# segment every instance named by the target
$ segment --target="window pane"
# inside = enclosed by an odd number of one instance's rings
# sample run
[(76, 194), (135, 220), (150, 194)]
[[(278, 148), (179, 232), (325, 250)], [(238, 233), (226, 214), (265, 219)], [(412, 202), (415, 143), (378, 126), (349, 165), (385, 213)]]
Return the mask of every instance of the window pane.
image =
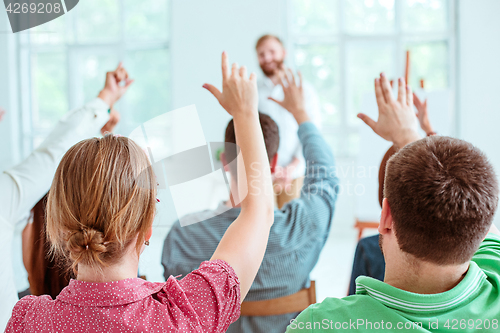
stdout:
[(347, 133), (343, 132), (341, 128), (323, 128), (322, 130), (325, 140), (332, 149), (336, 157), (356, 156), (359, 152), (360, 144), (360, 137), (358, 133)]
[(392, 79), (394, 63), (394, 44), (391, 42), (353, 42), (347, 44), (347, 97), (348, 123), (355, 126), (359, 125), (361, 121), (355, 117), (360, 112), (362, 112), (361, 107), (363, 100), (367, 94), (374, 94), (374, 80), (382, 72)]
[(77, 39), (79, 43), (93, 43), (112, 42), (120, 39), (120, 10), (118, 0), (86, 0), (80, 2), (77, 7), (78, 15), (76, 26)]
[(340, 123), (341, 119), (339, 111), (340, 92), (339, 75), (339, 53), (337, 45), (328, 45), (317, 45), (297, 46), (295, 53), (295, 62), (297, 69), (302, 72), (304, 80), (312, 84), (318, 94), (322, 110), (322, 122), (326, 125), (336, 125)]
[(29, 30), (29, 41), (34, 44), (61, 44), (66, 42), (70, 40), (70, 30), (67, 24), (68, 24), (67, 16), (65, 15), (39, 26), (33, 28)]
[(163, 113), (170, 111), (170, 76), (168, 51), (165, 49), (150, 50), (131, 52), (127, 55), (124, 65), (128, 70), (129, 74), (135, 81), (125, 96), (126, 109), (125, 112), (127, 114), (122, 117), (121, 132), (127, 134), (136, 127), (148, 120)]
[(33, 126), (36, 130), (42, 131), (51, 129), (62, 116), (68, 111), (67, 90), (66, 57), (64, 52), (52, 52), (50, 53), (43, 53), (33, 54), (31, 58), (32, 74), (32, 84), (33, 90), (32, 94)]
[(83, 91), (84, 103), (91, 100), (96, 97), (99, 92), (102, 88), (105, 81), (106, 72), (114, 70), (119, 63), (118, 56), (111, 54), (106, 55), (87, 55), (82, 58), (79, 64), (81, 67), (81, 71), (83, 86)]
[(424, 80), (426, 90), (444, 89), (448, 87), (448, 46), (446, 42), (433, 42), (431, 43), (419, 43), (407, 44), (407, 49), (411, 51), (411, 57), (410, 61), (411, 65), (410, 72), (410, 82), (413, 87), (420, 87), (420, 80)]
[(338, 26), (337, 22), (338, 12), (338, 0), (293, 0), (292, 7), (292, 12), (293, 18), (292, 20), (295, 33), (311, 34), (313, 35), (330, 34), (338, 32)]
[(167, 18), (168, 16), (168, 0), (143, 0), (139, 1), (135, 0), (124, 0), (125, 10), (125, 31), (127, 38), (133, 39), (148, 40), (154, 39), (157, 40), (167, 39), (169, 31), (169, 26)]
[(356, 34), (390, 33), (394, 31), (395, 23), (395, 17), (394, 0), (346, 0), (345, 5), (345, 18), (344, 27), (346, 32)]
[(405, 0), (403, 3), (403, 12), (402, 21), (404, 30), (410, 32), (446, 31), (448, 27), (448, 4), (446, 0)]

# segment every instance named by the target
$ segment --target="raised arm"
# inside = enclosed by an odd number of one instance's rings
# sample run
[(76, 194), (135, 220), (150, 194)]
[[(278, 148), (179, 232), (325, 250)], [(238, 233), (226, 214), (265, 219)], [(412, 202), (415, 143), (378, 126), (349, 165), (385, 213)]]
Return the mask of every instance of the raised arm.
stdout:
[[(0, 217), (6, 220), (9, 224), (14, 225), (22, 214), (26, 213), (48, 192), (53, 176), (61, 158), (71, 146), (82, 140), (99, 134), (99, 131), (104, 125), (109, 132), (117, 123), (109, 123), (116, 121), (116, 115), (109, 116), (108, 109), (121, 98), (133, 81), (129, 79), (125, 69), (120, 64), (116, 70), (106, 74), (106, 82), (98, 97), (79, 109), (72, 111), (63, 117), (40, 146), (35, 150), (20, 164), (0, 175)], [(122, 81), (125, 85), (119, 85)]]
[(241, 212), (239, 216), (226, 231), (211, 259), (211, 260), (222, 259), (231, 265), (240, 280), (241, 298), (243, 300), (250, 288), (261, 264), (267, 245), (270, 228), (274, 222), (273, 201), (273, 194), (270, 168), (258, 115), (258, 97), (256, 79), (254, 72), (248, 78), (246, 68), (233, 63), (231, 71), (229, 69), (227, 55), (224, 51), (222, 55), (222, 66), (223, 88), (222, 92), (212, 85), (207, 84), (203, 86), (214, 95), (222, 106), (234, 119), (236, 142), (240, 148), (243, 159), (243, 164), (238, 158), (238, 180), (240, 190), (247, 183), (248, 194), (241, 204)]
[[(326, 239), (333, 216), (338, 190), (338, 178), (336, 177), (334, 156), (331, 149), (326, 142), (306, 110), (303, 95), (303, 81), (300, 71), (297, 80), (290, 69), (286, 76), (281, 76), (280, 83), (283, 87), (284, 97), (283, 101), (273, 100), (292, 114), (299, 126), (298, 133), (307, 167), (300, 198), (289, 205), (287, 209), (294, 209), (293, 215), (297, 218), (293, 221), (296, 228), (298, 223), (303, 224), (302, 229), (311, 237), (317, 235)], [(304, 239), (304, 235), (300, 235), (300, 239)]]
[(413, 93), (413, 98), (414, 104), (417, 110), (417, 111), (416, 115), (420, 124), (420, 126), (427, 136), (436, 135), (430, 121), (428, 114), (427, 99), (423, 102), (420, 99), (417, 95), (418, 94)]
[(392, 95), (391, 88), (389, 81), (383, 73), (375, 81), (375, 90), (379, 114), (377, 122), (361, 112), (358, 117), (371, 127), (374, 132), (386, 140), (393, 142), (397, 148), (401, 148), (410, 143), (420, 139), (417, 129), (418, 129), (417, 118), (412, 108), (413, 102), (413, 95), (410, 87), (406, 85), (403, 78), (398, 79), (398, 97), (396, 101)]

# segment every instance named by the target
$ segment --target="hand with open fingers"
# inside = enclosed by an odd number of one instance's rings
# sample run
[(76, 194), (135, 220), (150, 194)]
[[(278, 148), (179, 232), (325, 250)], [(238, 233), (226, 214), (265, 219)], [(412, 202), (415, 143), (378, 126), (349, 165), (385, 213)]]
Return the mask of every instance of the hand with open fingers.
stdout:
[(245, 66), (240, 67), (235, 62), (232, 66), (231, 70), (229, 70), (228, 59), (227, 53), (223, 51), (222, 58), (222, 77), (223, 79), (222, 92), (217, 88), (210, 84), (204, 84), (203, 87), (213, 94), (225, 110), (234, 117), (248, 113), (258, 113), (258, 94), (256, 76), (254, 73), (247, 75), (247, 70)]
[(284, 93), (284, 97), (283, 101), (279, 101), (271, 97), (268, 98), (281, 106), (287, 110), (293, 115), (297, 118), (298, 115), (302, 116), (307, 114), (305, 110), (304, 93), (303, 91), (302, 76), (300, 72), (298, 72), (298, 82), (294, 75), (292, 70), (288, 68), (284, 68), (284, 70), (279, 72), (278, 76)]
[(106, 73), (106, 79), (104, 88), (101, 91), (98, 96), (100, 98), (110, 106), (114, 105), (125, 93), (134, 80), (130, 79), (126, 70), (120, 62), (115, 71), (109, 72)]
[(424, 132), (428, 135), (432, 135), (432, 133), (435, 133), (430, 122), (428, 114), (427, 102), (427, 98), (422, 104), (422, 102), (419, 98), (414, 92), (413, 94), (414, 100), (414, 104), (417, 110), (417, 111), (416, 115), (420, 124), (420, 126)]
[(398, 81), (398, 96), (396, 101), (392, 95), (391, 87), (387, 77), (382, 73), (380, 77), (375, 80), (375, 89), (376, 97), (379, 113), (377, 121), (362, 113), (358, 114), (358, 117), (371, 127), (374, 132), (386, 140), (391, 141), (400, 149), (409, 143), (421, 139), (417, 131), (418, 127), (417, 120), (414, 112), (412, 108), (413, 102), (413, 95), (410, 87), (405, 84), (405, 80), (401, 77)]
[(120, 115), (118, 111), (113, 107), (111, 107), (110, 116), (109, 120), (108, 121), (101, 129), (101, 133), (103, 136), (108, 133), (112, 133), (115, 127), (118, 123), (120, 120)]

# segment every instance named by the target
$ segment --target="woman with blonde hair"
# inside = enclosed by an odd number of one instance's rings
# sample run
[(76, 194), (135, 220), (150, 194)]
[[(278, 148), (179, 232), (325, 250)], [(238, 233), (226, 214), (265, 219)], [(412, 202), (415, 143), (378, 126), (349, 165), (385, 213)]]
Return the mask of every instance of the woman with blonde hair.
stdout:
[(239, 316), (241, 302), (252, 284), (263, 257), (273, 219), (273, 194), (270, 170), (257, 110), (258, 99), (255, 74), (247, 76), (246, 68), (233, 64), (232, 69), (228, 68), (227, 54), (222, 54), (223, 92), (211, 85), (204, 85), (234, 118), (237, 140), (244, 163), (238, 169), (239, 181), (247, 183), (248, 194), (241, 204), (241, 213), (227, 231), (210, 260), (202, 263), (198, 269), (178, 281), (172, 276), (164, 283), (152, 283), (137, 278), (139, 256), (151, 238), (156, 200), (156, 179), (146, 155), (136, 143), (124, 137), (107, 136), (85, 140), (72, 147), (63, 158), (57, 170), (49, 195), (47, 206), (47, 231), (53, 250), (64, 255), (71, 263), (77, 277), (53, 300), (47, 296), (27, 296), (16, 304), (6, 332), (172, 332), (224, 332)]

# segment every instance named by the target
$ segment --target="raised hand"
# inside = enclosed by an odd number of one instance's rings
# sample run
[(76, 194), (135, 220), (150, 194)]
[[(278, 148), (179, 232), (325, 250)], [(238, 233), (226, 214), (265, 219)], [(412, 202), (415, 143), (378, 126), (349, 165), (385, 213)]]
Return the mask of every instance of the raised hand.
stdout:
[(435, 134), (435, 133), (430, 122), (428, 115), (427, 102), (427, 98), (422, 104), (422, 102), (419, 98), (414, 92), (413, 94), (414, 102), (415, 108), (416, 106), (417, 111), (416, 115), (420, 124), (420, 126), (424, 132), (428, 135), (430, 135)]
[(236, 273), (240, 281), (241, 299), (244, 298), (251, 286), (261, 264), (267, 244), (270, 229), (274, 220), (272, 179), (262, 131), (259, 120), (258, 109), (258, 97), (256, 79), (254, 73), (247, 77), (246, 68), (233, 64), (231, 73), (229, 73), (227, 54), (223, 52), (222, 60), (223, 92), (212, 85), (206, 83), (203, 87), (211, 92), (228, 113), (232, 115), (234, 119), (236, 142), (240, 149), (242, 158), (238, 157), (237, 176), (239, 189), (244, 187), (248, 189), (248, 193), (241, 203), (241, 211), (237, 219), (229, 226), (210, 260), (221, 259), (229, 263)]
[(101, 133), (103, 136), (108, 133), (112, 133), (113, 130), (120, 120), (120, 115), (118, 111), (113, 107), (111, 107), (110, 116), (110, 117), (108, 121), (101, 129)]
[(279, 101), (271, 97), (268, 98), (281, 106), (290, 112), (295, 118), (299, 124), (310, 119), (305, 109), (304, 97), (302, 80), (302, 76), (300, 72), (298, 72), (299, 81), (297, 81), (291, 69), (285, 67), (284, 70), (280, 71), (278, 75), (284, 93), (284, 97), (283, 101)]
[(247, 74), (247, 70), (245, 66), (240, 67), (234, 62), (232, 66), (231, 71), (229, 71), (228, 58), (227, 53), (223, 51), (222, 58), (222, 76), (223, 80), (222, 93), (214, 86), (210, 84), (204, 84), (203, 87), (212, 93), (227, 112), (234, 117), (240, 114), (249, 113), (258, 113), (258, 96), (256, 76), (253, 72), (248, 78)]
[(5, 110), (0, 107), (0, 122), (2, 121), (5, 114), (6, 113)]
[(121, 62), (115, 71), (109, 72), (106, 73), (106, 79), (104, 88), (101, 91), (98, 96), (111, 107), (123, 96), (128, 89), (130, 85), (135, 81), (131, 79), (130, 80), (127, 72)]
[(392, 95), (391, 87), (386, 76), (382, 73), (380, 77), (375, 80), (375, 90), (379, 113), (377, 121), (362, 113), (358, 114), (358, 117), (371, 127), (374, 132), (386, 140), (391, 141), (400, 149), (409, 143), (421, 139), (417, 132), (418, 126), (414, 111), (412, 110), (413, 100), (413, 95), (410, 87), (406, 85), (403, 78), (398, 79), (398, 97), (396, 101)]

